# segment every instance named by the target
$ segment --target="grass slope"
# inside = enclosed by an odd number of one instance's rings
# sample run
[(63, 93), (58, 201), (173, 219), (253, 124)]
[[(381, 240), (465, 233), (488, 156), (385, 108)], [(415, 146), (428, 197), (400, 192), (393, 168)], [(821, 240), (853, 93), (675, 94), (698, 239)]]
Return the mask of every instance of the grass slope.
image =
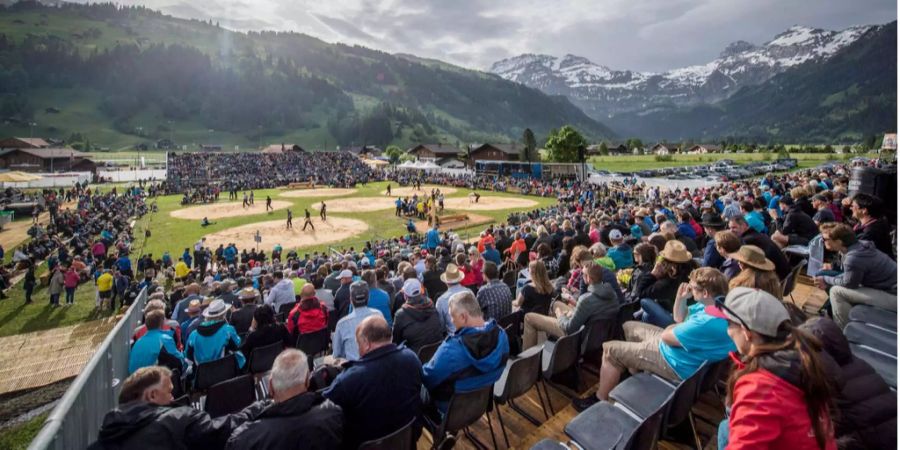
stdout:
[[(745, 153), (733, 153), (731, 154), (684, 155), (672, 155), (672, 161), (656, 161), (653, 155), (603, 156), (591, 157), (589, 161), (597, 169), (607, 170), (613, 172), (631, 172), (649, 169), (683, 166), (702, 165), (729, 158), (739, 164), (743, 164), (755, 161), (764, 161), (767, 155), (758, 153), (749, 154)], [(858, 155), (838, 155), (830, 153), (791, 153), (791, 158), (797, 158), (800, 168), (813, 167), (822, 163), (833, 160), (838, 160), (844, 157), (863, 156), (876, 157), (876, 154)], [(777, 155), (771, 154), (770, 160), (777, 160)]]

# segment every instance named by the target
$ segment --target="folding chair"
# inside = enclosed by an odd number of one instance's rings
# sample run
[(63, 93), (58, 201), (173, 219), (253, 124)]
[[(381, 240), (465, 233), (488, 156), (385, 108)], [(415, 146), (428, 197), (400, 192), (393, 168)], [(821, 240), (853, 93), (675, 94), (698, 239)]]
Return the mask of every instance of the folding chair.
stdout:
[[(580, 355), (580, 344), (584, 329), (583, 325), (579, 330), (574, 333), (562, 337), (555, 342), (551, 341), (545, 341), (542, 353), (542, 373), (544, 380), (566, 396), (572, 398), (577, 394), (573, 392), (565, 392), (556, 382), (561, 382), (568, 386), (572, 391), (577, 391), (579, 382), (578, 377), (578, 362)], [(555, 414), (549, 392), (547, 395), (551, 413)]]
[(195, 391), (203, 392), (207, 390), (215, 384), (234, 378), (238, 376), (238, 368), (236, 356), (232, 353), (222, 358), (204, 363), (198, 364), (196, 371)]
[(496, 440), (494, 436), (490, 414), (488, 414), (493, 386), (487, 386), (482, 388), (469, 391), (455, 392), (451, 398), (446, 412), (440, 422), (436, 422), (433, 417), (425, 416), (425, 425), (431, 433), (433, 438), (433, 449), (440, 449), (448, 439), (455, 443), (458, 432), (462, 431), (475, 446), (483, 450), (488, 448), (467, 430), (469, 426), (479, 421), (486, 413), (494, 447), (497, 448)]
[(418, 350), (417, 355), (420, 361), (423, 365), (429, 362), (440, 346), (443, 341), (439, 341), (434, 343), (424, 345)]
[[(535, 346), (520, 353), (519, 357), (509, 360), (501, 376), (494, 385), (493, 396), (494, 402), (499, 405), (508, 403), (511, 408), (538, 427), (541, 423), (515, 404), (514, 400), (524, 395), (533, 387), (537, 386), (537, 390), (542, 409), (546, 418), (550, 418), (544, 403), (543, 396), (539, 387), (542, 351), (542, 346)], [(509, 441), (499, 406), (496, 411), (507, 448), (509, 446)]]
[(603, 345), (606, 341), (612, 340), (622, 334), (622, 329), (616, 318), (611, 320), (596, 320), (589, 322), (586, 326), (586, 334), (581, 347), (582, 367), (595, 374), (599, 373), (599, 370), (602, 363)]
[(283, 345), (280, 341), (272, 344), (254, 349), (249, 356), (249, 371), (254, 377), (259, 393), (260, 398), (268, 398), (267, 385), (263, 382), (266, 373), (270, 371), (274, 362), (277, 357), (283, 350)]
[(229, 380), (218, 383), (208, 389), (203, 409), (213, 418), (218, 417), (237, 412), (250, 405), (255, 401), (255, 385), (253, 375), (247, 374)]
[(896, 333), (897, 329), (897, 313), (872, 306), (866, 305), (856, 305), (851, 308), (849, 315), (850, 322), (861, 322), (887, 330)]
[(663, 414), (671, 399), (671, 397), (645, 418), (641, 418), (620, 403), (613, 404), (603, 401), (596, 404), (582, 412), (566, 425), (565, 432), (577, 445), (586, 450), (650, 450), (654, 448), (659, 438), (659, 433), (663, 419)]
[(360, 445), (359, 450), (411, 450), (414, 448), (413, 435), (413, 427), (416, 421), (416, 417), (400, 429), (386, 436), (376, 439), (364, 442)]

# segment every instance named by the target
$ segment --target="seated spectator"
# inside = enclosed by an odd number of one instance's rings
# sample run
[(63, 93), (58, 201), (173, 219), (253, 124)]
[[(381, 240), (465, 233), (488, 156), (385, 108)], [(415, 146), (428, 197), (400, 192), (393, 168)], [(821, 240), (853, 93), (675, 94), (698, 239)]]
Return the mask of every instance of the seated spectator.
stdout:
[[(727, 337), (728, 322), (708, 314), (706, 307), (714, 304), (715, 298), (724, 294), (727, 289), (724, 275), (715, 269), (703, 268), (690, 273), (690, 282), (679, 286), (676, 305), (678, 322), (664, 329), (653, 325), (630, 320), (624, 324), (625, 341), (609, 341), (603, 344), (604, 351), (597, 390), (594, 395), (575, 400), (573, 404), (577, 410), (582, 411), (600, 400), (608, 400), (609, 393), (619, 382), (624, 370), (639, 371), (648, 371), (675, 382), (688, 378), (705, 362), (712, 363), (725, 359), (735, 348)], [(686, 298), (692, 296), (698, 303), (691, 307), (686, 307)]]
[(218, 359), (229, 353), (235, 353), (239, 367), (243, 367), (245, 363), (245, 357), (239, 350), (241, 340), (234, 328), (224, 320), (229, 307), (223, 301), (216, 299), (202, 313), (203, 319), (195, 332), (189, 335), (186, 347), (186, 358), (199, 364)]
[(306, 284), (301, 289), (300, 300), (288, 315), (286, 322), (287, 330), (291, 335), (294, 342), (300, 335), (319, 331), (327, 327), (328, 323), (328, 312), (326, 307), (317, 299), (315, 286), (311, 284)]
[(742, 245), (738, 251), (729, 255), (730, 258), (738, 262), (741, 269), (740, 273), (729, 281), (729, 288), (744, 287), (760, 289), (765, 291), (777, 298), (783, 298), (783, 293), (781, 284), (777, 276), (774, 272), (775, 267), (773, 263), (766, 258), (762, 250), (755, 246), (751, 245)]
[[(822, 224), (836, 221), (835, 216), (831, 207), (832, 203), (828, 200), (826, 196), (822, 194), (817, 194), (812, 197), (812, 204), (816, 210), (816, 214), (812, 217), (813, 221), (817, 227)], [(815, 233), (818, 234), (818, 228)]]
[(183, 323), (187, 314), (186, 310), (191, 302), (194, 300), (202, 301), (202, 297), (200, 295), (201, 288), (199, 284), (195, 283), (191, 283), (184, 288), (184, 296), (176, 303), (175, 307), (171, 312), (172, 318), (180, 323)]
[(487, 284), (483, 285), (478, 291), (476, 297), (484, 312), (484, 317), (486, 320), (493, 319), (498, 320), (508, 315), (512, 312), (512, 294), (509, 287), (499, 279), (499, 271), (497, 265), (491, 261), (485, 261), (483, 269), (484, 278), (487, 280)]
[(716, 233), (714, 239), (716, 252), (721, 256), (723, 260), (718, 269), (730, 280), (736, 276), (741, 270), (740, 263), (729, 256), (740, 250), (741, 244), (741, 239), (731, 231), (725, 230)]
[(701, 262), (701, 267), (713, 267), (721, 270), (721, 267), (725, 261), (725, 257), (720, 254), (716, 249), (716, 243), (715, 238), (716, 234), (724, 230), (727, 225), (718, 214), (708, 213), (702, 223), (706, 241)]
[(213, 419), (205, 412), (189, 406), (173, 406), (171, 371), (164, 367), (152, 366), (138, 369), (125, 380), (119, 395), (119, 406), (105, 415), (97, 440), (89, 449), (131, 449), (135, 448), (154, 449), (195, 448), (223, 448), (232, 430), (259, 412), (257, 408), (249, 407), (240, 412)]
[(753, 245), (763, 250), (767, 259), (775, 264), (775, 272), (781, 280), (785, 279), (792, 269), (787, 259), (779, 247), (765, 234), (758, 232), (752, 228), (743, 217), (736, 217), (729, 220), (729, 230), (740, 238), (744, 245)]
[(185, 357), (177, 347), (175, 342), (168, 332), (161, 329), (165, 321), (165, 314), (163, 309), (153, 308), (145, 316), (144, 330), (133, 346), (129, 355), (129, 375), (141, 368), (156, 365), (160, 352), (164, 351), (183, 362)]
[[(160, 300), (150, 300), (144, 308), (144, 313), (145, 323), (134, 330), (132, 340), (136, 341), (142, 337), (147, 331), (146, 317), (149, 312), (155, 310), (161, 310), (165, 314), (165, 303)], [(164, 332), (168, 333), (171, 338), (175, 341), (176, 347), (180, 350), (184, 349), (180, 324), (171, 319), (166, 319), (159, 329)]]
[(720, 448), (779, 448), (804, 449), (837, 449), (829, 408), (833, 397), (818, 353), (819, 346), (810, 334), (792, 325), (788, 311), (780, 300), (763, 291), (742, 287), (731, 290), (724, 301), (706, 309), (708, 313), (728, 320), (728, 334), (734, 342), (740, 357), (729, 379), (727, 392), (731, 410), (726, 427), (720, 426), (719, 435)]
[(440, 297), (447, 290), (447, 286), (441, 279), (442, 272), (439, 268), (435, 256), (429, 255), (425, 260), (425, 265), (426, 269), (423, 273), (422, 280), (428, 298), (435, 299)]
[(502, 261), (500, 253), (497, 249), (494, 248), (494, 240), (492, 236), (488, 235), (482, 241), (485, 249), (482, 253), (482, 257), (487, 261), (492, 262), (498, 266), (502, 264)]
[(509, 354), (509, 342), (505, 332), (494, 320), (486, 321), (474, 295), (469, 290), (455, 295), (450, 299), (449, 308), (456, 332), (442, 343), (430, 361), (422, 368), (424, 385), (428, 389), (431, 399), (441, 414), (445, 414), (450, 399), (455, 391), (467, 391), (493, 385), (501, 376)]
[(872, 242), (877, 249), (894, 259), (895, 251), (891, 236), (891, 225), (884, 216), (884, 204), (881, 199), (864, 193), (856, 193), (848, 203), (853, 216), (858, 221), (853, 229), (858, 239)]
[(897, 263), (875, 247), (874, 243), (858, 239), (851, 229), (845, 224), (830, 223), (821, 226), (821, 233), (827, 249), (840, 254), (843, 273), (835, 276), (815, 276), (815, 284), (822, 289), (827, 288), (835, 322), (842, 328), (848, 323), (850, 309), (856, 304), (866, 304), (893, 312), (897, 312)]
[(897, 447), (897, 408), (896, 395), (878, 373), (866, 362), (852, 354), (848, 341), (834, 321), (824, 318), (812, 318), (801, 325), (800, 328), (816, 337), (821, 343), (824, 351), (833, 359), (840, 369), (840, 374), (833, 374), (843, 381), (841, 390), (834, 386), (832, 391), (836, 394), (835, 406), (838, 410), (836, 421), (836, 437), (843, 444), (843, 448), (855, 448), (885, 449)]
[(227, 442), (226, 449), (330, 449), (340, 448), (344, 434), (344, 421), (341, 408), (317, 393), (308, 391), (309, 368), (307, 358), (301, 350), (287, 349), (276, 358), (272, 367), (271, 376), (268, 381), (271, 398), (254, 403), (250, 408), (261, 409), (251, 419), (234, 430)]
[(367, 283), (369, 287), (369, 296), (368, 307), (380, 311), (390, 326), (391, 326), (393, 320), (391, 308), (391, 300), (387, 292), (377, 287), (377, 278), (374, 270), (367, 270), (363, 271), (361, 279)]
[(679, 240), (669, 240), (649, 276), (641, 280), (641, 284), (637, 285), (634, 292), (641, 302), (642, 316), (642, 321), (658, 326), (665, 326), (671, 322), (671, 313), (679, 286), (687, 280), (691, 271), (695, 266), (692, 255)]
[(523, 347), (526, 349), (542, 343), (549, 337), (558, 338), (575, 332), (583, 326), (596, 320), (605, 320), (617, 318), (619, 306), (615, 293), (609, 285), (602, 280), (602, 267), (595, 263), (589, 262), (582, 268), (582, 274), (588, 287), (587, 292), (575, 299), (566, 294), (564, 301), (556, 301), (551, 305), (552, 316), (542, 315), (535, 313), (527, 313), (524, 318)]
[(255, 349), (276, 343), (281, 343), (285, 347), (292, 347), (295, 342), (283, 324), (275, 322), (275, 313), (270, 305), (262, 305), (254, 311), (254, 318), (250, 328), (250, 331), (240, 346), (241, 353), (249, 357)]
[(431, 300), (421, 292), (423, 288), (417, 279), (413, 278), (406, 280), (400, 293), (405, 299), (402, 307), (397, 311), (392, 332), (392, 339), (395, 344), (403, 344), (417, 354), (422, 346), (438, 342), (443, 339), (445, 329), (441, 324), (436, 310)]
[(634, 263), (632, 252), (632, 248), (626, 243), (622, 232), (616, 229), (612, 229), (609, 234), (609, 239), (612, 245), (607, 254), (615, 262), (615, 270), (618, 270), (632, 267)]
[(782, 197), (779, 201), (779, 205), (784, 214), (783, 218), (778, 220), (778, 225), (777, 230), (772, 236), (772, 241), (782, 248), (792, 245), (806, 246), (813, 237), (819, 233), (814, 220), (802, 210), (800, 205), (795, 204), (791, 197)]
[(257, 304), (260, 298), (259, 292), (255, 289), (251, 287), (247, 287), (240, 290), (237, 295), (239, 301), (232, 305), (231, 313), (229, 321), (234, 327), (239, 334), (248, 332), (252, 322), (255, 311), (258, 307)]
[(362, 320), (371, 315), (376, 314), (383, 316), (380, 311), (368, 307), (369, 289), (368, 284), (364, 281), (356, 281), (350, 286), (349, 291), (350, 299), (353, 309), (349, 314), (338, 321), (335, 331), (332, 337), (332, 344), (333, 352), (332, 356), (334, 360), (347, 360), (354, 361), (359, 359), (359, 352), (356, 340), (356, 330), (359, 324)]
[(612, 271), (616, 270), (615, 263), (611, 257), (608, 254), (606, 246), (600, 242), (593, 244), (590, 248), (591, 253), (593, 258), (593, 262), (600, 265), (608, 270)]
[(527, 313), (532, 312), (543, 315), (548, 315), (550, 306), (553, 296), (554, 288), (548, 276), (543, 262), (539, 261), (531, 261), (528, 266), (529, 270), (530, 281), (520, 289), (516, 300), (513, 305), (517, 309), (521, 309)]
[(649, 277), (655, 265), (657, 258), (657, 251), (656, 247), (648, 243), (641, 243), (636, 246), (633, 252), (634, 256), (635, 266), (632, 271), (628, 283), (625, 287), (625, 295), (627, 301), (635, 301), (640, 299), (635, 291), (635, 288), (646, 283), (645, 279)]
[(280, 270), (276, 270), (273, 275), (275, 280), (275, 284), (271, 289), (265, 299), (265, 304), (271, 305), (276, 312), (280, 312), (283, 305), (290, 305), (294, 304), (296, 300), (294, 292), (294, 284), (289, 278), (285, 278), (284, 272)]
[[(391, 329), (382, 317), (374, 315), (366, 318), (359, 325), (356, 335), (360, 356), (359, 360), (347, 363), (342, 371), (323, 395), (341, 407), (345, 420), (345, 448), (357, 448), (360, 443), (387, 435), (399, 429), (421, 414), (421, 365), (417, 356), (411, 350), (393, 343)], [(418, 441), (418, 428), (413, 434), (412, 444)]]
[(448, 334), (453, 334), (455, 331), (454, 325), (449, 313), (449, 299), (457, 293), (467, 291), (472, 292), (461, 284), (464, 278), (465, 274), (460, 270), (458, 265), (450, 263), (440, 278), (449, 288), (435, 301), (435, 305), (442, 323)]

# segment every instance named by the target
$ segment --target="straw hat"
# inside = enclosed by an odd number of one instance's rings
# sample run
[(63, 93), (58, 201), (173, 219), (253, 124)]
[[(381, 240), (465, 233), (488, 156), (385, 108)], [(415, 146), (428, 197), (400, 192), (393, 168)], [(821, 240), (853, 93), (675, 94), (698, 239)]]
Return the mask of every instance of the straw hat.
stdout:
[(457, 265), (452, 263), (447, 265), (445, 272), (440, 276), (441, 280), (448, 284), (456, 284), (462, 281), (464, 275), (459, 269)]
[(684, 244), (677, 240), (669, 240), (666, 244), (663, 250), (660, 254), (663, 258), (671, 262), (680, 263), (684, 263), (692, 260), (693, 256), (686, 248)]
[(747, 265), (763, 271), (773, 271), (775, 267), (774, 263), (767, 259), (762, 249), (756, 246), (750, 245), (742, 245), (737, 252), (729, 254), (729, 257)]

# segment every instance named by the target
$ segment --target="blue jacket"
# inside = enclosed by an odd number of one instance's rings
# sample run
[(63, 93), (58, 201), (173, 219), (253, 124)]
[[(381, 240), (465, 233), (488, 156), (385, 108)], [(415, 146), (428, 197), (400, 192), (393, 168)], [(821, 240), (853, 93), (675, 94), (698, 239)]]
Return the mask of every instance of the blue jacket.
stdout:
[(241, 340), (233, 326), (224, 321), (211, 322), (207, 321), (200, 324), (195, 333), (190, 333), (186, 347), (186, 357), (198, 364), (215, 360), (224, 357), (229, 353), (233, 353), (237, 356), (238, 367), (244, 367), (245, 359), (239, 349)]
[(346, 363), (343, 370), (324, 393), (325, 397), (341, 407), (345, 416), (345, 443), (354, 449), (362, 442), (386, 435), (398, 429), (420, 414), (421, 406), (421, 364), (415, 353), (403, 346), (388, 344), (366, 354), (358, 360)]
[(230, 264), (234, 262), (236, 258), (237, 254), (237, 249), (231, 246), (229, 246), (223, 250), (223, 257), (225, 258), (226, 262)]
[(686, 222), (680, 222), (677, 227), (678, 232), (682, 235), (690, 238), (691, 239), (696, 239), (696, 232), (690, 224)]
[(440, 244), (441, 240), (439, 231), (433, 228), (426, 233), (426, 248), (430, 249), (434, 249)]
[(622, 244), (618, 246), (610, 248), (607, 254), (613, 261), (617, 270), (632, 267), (634, 264), (632, 248), (626, 244)]
[(184, 355), (177, 348), (174, 340), (167, 332), (157, 329), (154, 330), (148, 330), (141, 338), (136, 341), (131, 350), (129, 357), (129, 365), (128, 374), (133, 373), (140, 368), (156, 365), (160, 351), (164, 348), (166, 352), (184, 362)]
[(482, 327), (466, 327), (458, 330), (444, 341), (431, 359), (423, 368), (423, 382), (440, 410), (445, 413), (450, 398), (455, 391), (468, 391), (492, 385), (500, 378), (505, 367), (509, 352), (509, 344), (507, 334), (494, 320), (490, 320)]
[(701, 267), (706, 267), (719, 268), (724, 263), (725, 259), (717, 252), (714, 238), (709, 238), (704, 249)]
[(498, 250), (492, 247), (490, 248), (486, 248), (482, 255), (485, 260), (493, 262), (499, 266), (502, 262), (501, 256)]

